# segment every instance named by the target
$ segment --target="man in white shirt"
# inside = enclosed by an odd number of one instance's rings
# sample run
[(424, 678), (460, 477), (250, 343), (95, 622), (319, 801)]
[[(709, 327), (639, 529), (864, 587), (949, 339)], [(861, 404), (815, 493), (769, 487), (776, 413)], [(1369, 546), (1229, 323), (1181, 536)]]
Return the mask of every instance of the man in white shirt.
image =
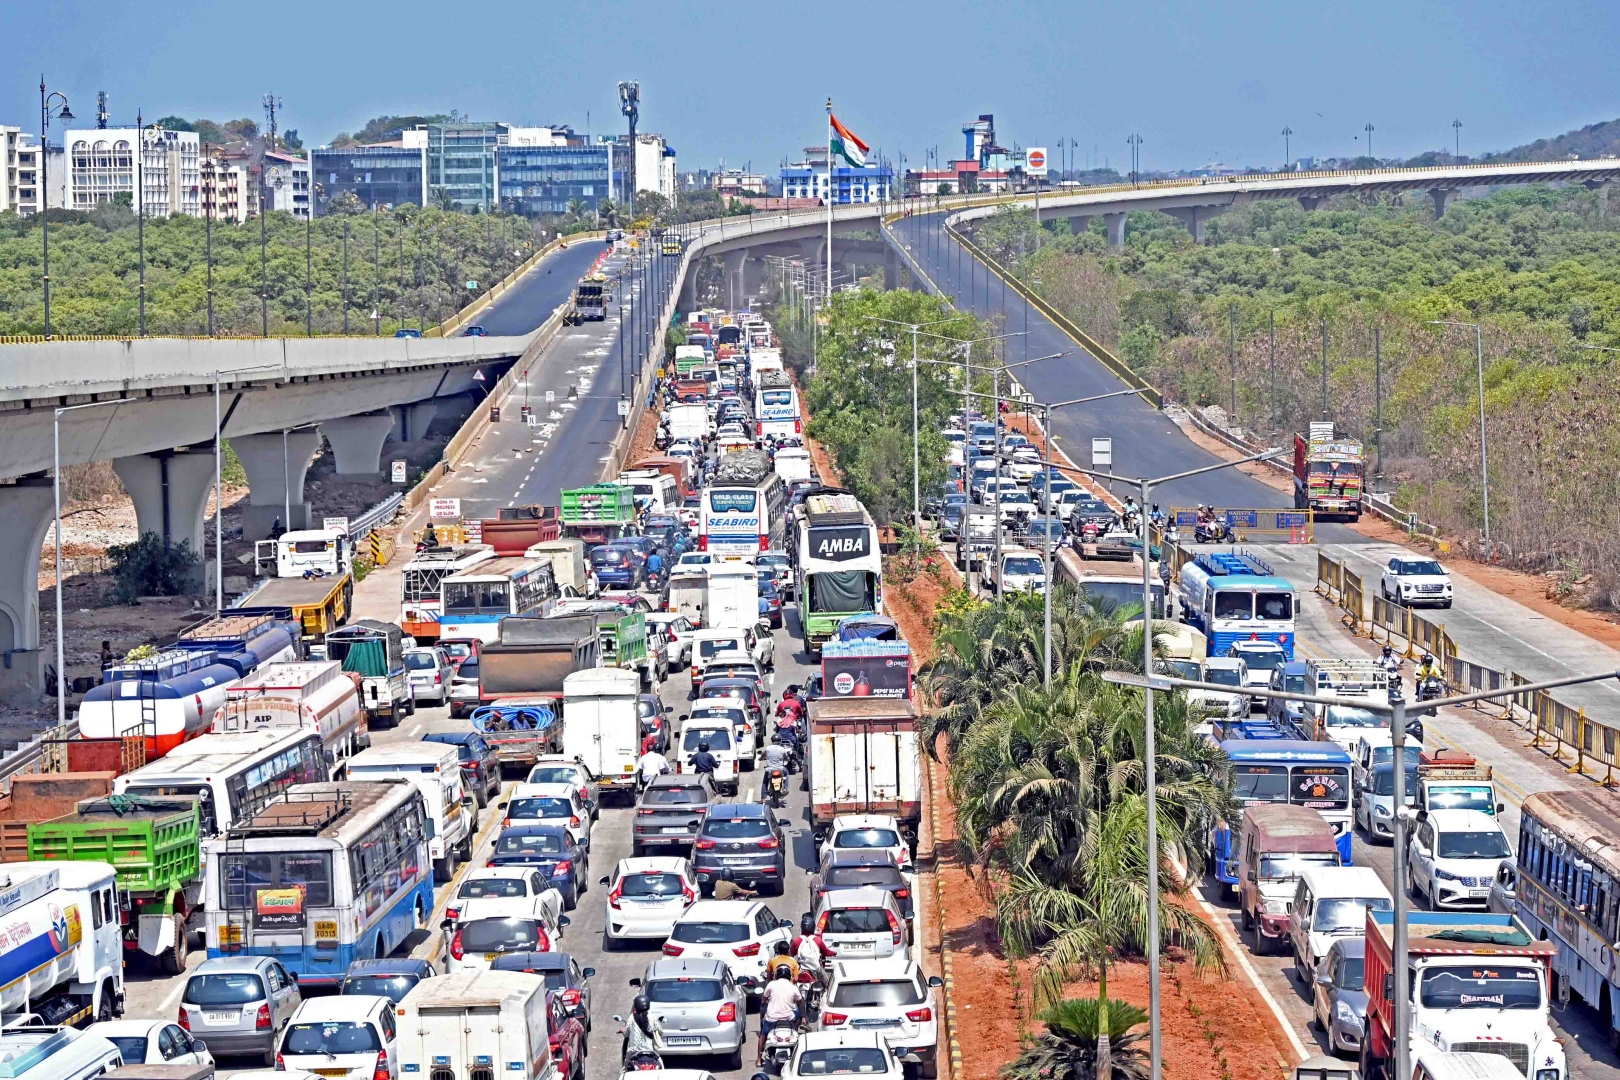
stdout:
[(655, 749), (650, 749), (638, 759), (638, 771), (643, 788), (659, 775), (669, 773), (669, 761)]
[(794, 981), (780, 972), (765, 988), (760, 1006), (761, 1018), (759, 1053), (759, 1064), (763, 1064), (763, 1059), (767, 1034), (775, 1027), (796, 1025), (803, 997)]

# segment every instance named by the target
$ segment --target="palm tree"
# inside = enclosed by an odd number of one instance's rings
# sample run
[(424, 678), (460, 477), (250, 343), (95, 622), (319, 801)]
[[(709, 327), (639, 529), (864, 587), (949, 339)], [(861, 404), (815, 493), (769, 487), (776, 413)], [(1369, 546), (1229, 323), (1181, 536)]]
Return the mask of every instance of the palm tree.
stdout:
[(587, 209), (582, 199), (576, 198), (569, 201), (566, 208), (565, 217), (572, 224), (576, 224), (584, 220), (587, 215)]
[(619, 204), (609, 198), (603, 198), (599, 203), (597, 209), (597, 217), (602, 227), (611, 228), (621, 227), (622, 223), (623, 212)]
[[(1130, 1031), (1147, 1021), (1147, 1014), (1136, 1006), (1118, 1000), (1064, 999), (1048, 1007), (1040, 1016), (1048, 1029), (1027, 1042), (1018, 1057), (1000, 1071), (1004, 1080), (1092, 1080), (1099, 1077), (1121, 1080), (1140, 1080), (1151, 1072), (1147, 1052), (1140, 1046), (1141, 1034)], [(1099, 1059), (1106, 1043), (1111, 1049), (1106, 1063)], [(1101, 1030), (1106, 1038), (1098, 1038)]]

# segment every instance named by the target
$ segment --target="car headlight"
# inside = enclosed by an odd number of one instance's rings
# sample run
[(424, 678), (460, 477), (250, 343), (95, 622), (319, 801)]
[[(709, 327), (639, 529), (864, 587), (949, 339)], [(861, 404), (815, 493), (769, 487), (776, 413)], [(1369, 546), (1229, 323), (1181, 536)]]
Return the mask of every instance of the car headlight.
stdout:
[(1345, 1000), (1338, 1000), (1335, 1009), (1335, 1018), (1340, 1024), (1360, 1027), (1361, 1019)]
[(1459, 880), (1458, 876), (1436, 866), (1434, 873), (1435, 878), (1442, 880), (1453, 881)]
[(1374, 812), (1376, 816), (1383, 818), (1388, 818), (1392, 816), (1391, 808), (1387, 806), (1379, 804), (1374, 806)]
[(1274, 915), (1287, 914), (1289, 905), (1287, 900), (1266, 900), (1264, 904), (1264, 909), (1265, 913)]

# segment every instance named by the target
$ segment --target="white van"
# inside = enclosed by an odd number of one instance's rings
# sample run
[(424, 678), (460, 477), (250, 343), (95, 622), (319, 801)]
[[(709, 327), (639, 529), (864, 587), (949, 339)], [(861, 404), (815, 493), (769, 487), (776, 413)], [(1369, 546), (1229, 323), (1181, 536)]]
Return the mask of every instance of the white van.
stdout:
[(694, 628), (706, 626), (709, 577), (698, 567), (698, 572), (675, 574), (670, 576), (667, 609), (670, 613), (684, 615)]
[(757, 627), (760, 620), (757, 569), (750, 563), (724, 563), (711, 565), (708, 574), (707, 603), (707, 620), (704, 625), (709, 628), (734, 628)]
[(1289, 927), (1296, 973), (1303, 987), (1312, 986), (1318, 965), (1336, 938), (1364, 936), (1367, 923), (1366, 910), (1393, 911), (1393, 898), (1374, 870), (1367, 866), (1313, 866), (1302, 869), (1290, 908)]
[(691, 760), (701, 744), (707, 744), (709, 752), (716, 758), (718, 764), (713, 776), (714, 786), (723, 793), (736, 796), (739, 785), (739, 755), (737, 739), (729, 721), (722, 717), (683, 717), (676, 753), (681, 773), (692, 772)]
[(431, 977), (418, 982), (398, 1005), (400, 1075), (428, 1078), (441, 1069), (450, 1076), (497, 1075), (510, 1080), (556, 1080), (559, 1073), (549, 1042), (548, 994), (545, 980), (520, 972), (478, 971), (465, 974)]
[(475, 798), (464, 791), (457, 747), (451, 744), (424, 741), (375, 746), (351, 758), (348, 769), (348, 780), (355, 781), (400, 779), (414, 784), (422, 793), (432, 827), (429, 844), (435, 874), (440, 883), (449, 881), (454, 872), (457, 861), (469, 861), (477, 828)]
[(69, 1027), (20, 1026), (6, 1028), (0, 1035), (0, 1061), (10, 1067), (3, 1075), (14, 1080), (90, 1080), (124, 1064), (119, 1049), (106, 1038)]
[(632, 803), (636, 796), (636, 763), (639, 757), (641, 738), (638, 704), (640, 681), (635, 670), (598, 667), (569, 673), (563, 680), (563, 756), (581, 762), (597, 782), (601, 802), (611, 790)]
[(776, 451), (774, 461), (774, 471), (787, 483), (813, 480), (815, 475), (809, 451), (802, 447), (781, 447)]

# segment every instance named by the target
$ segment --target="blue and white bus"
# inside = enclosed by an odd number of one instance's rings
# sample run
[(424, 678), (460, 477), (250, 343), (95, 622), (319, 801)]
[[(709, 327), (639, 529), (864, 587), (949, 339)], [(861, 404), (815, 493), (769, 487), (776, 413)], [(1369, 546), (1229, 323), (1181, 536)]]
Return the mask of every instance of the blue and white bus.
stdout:
[(752, 558), (762, 551), (785, 548), (788, 529), (787, 489), (784, 480), (773, 470), (769, 457), (760, 450), (743, 450), (722, 456), (714, 476), (702, 495), (699, 542), (699, 549), (722, 559)]
[[(1289, 803), (1315, 809), (1334, 829), (1342, 865), (1352, 865), (1352, 808), (1351, 755), (1334, 743), (1283, 739), (1227, 739), (1218, 744), (1232, 764), (1235, 797), (1242, 806)], [(1212, 861), (1216, 879), (1234, 888), (1238, 885), (1238, 866), (1232, 855), (1232, 838), (1229, 824), (1222, 822), (1214, 829)]]
[(783, 371), (766, 371), (759, 374), (756, 385), (754, 405), (758, 439), (764, 440), (773, 437), (777, 439), (800, 436), (803, 431), (798, 391)]
[(511, 616), (542, 617), (550, 614), (560, 595), (552, 562), (548, 559), (532, 559), (508, 556), (491, 559), (444, 577), (440, 584), (441, 594), (439, 625), (441, 638), (474, 638), (487, 643), (499, 641), (499, 620)]
[(1225, 656), (1233, 643), (1240, 640), (1273, 640), (1283, 647), (1289, 661), (1294, 659), (1296, 604), (1295, 586), (1275, 574), (1269, 564), (1241, 548), (1228, 552), (1206, 552), (1181, 568), (1178, 580), (1183, 620), (1203, 632), (1209, 643), (1209, 656)]
[(306, 985), (337, 985), (352, 961), (387, 957), (416, 929), (426, 926), (434, 901), (428, 818), (420, 789), (406, 782), (323, 782), (292, 786), (284, 795), (204, 845), (207, 949), (209, 957), (271, 954)]

